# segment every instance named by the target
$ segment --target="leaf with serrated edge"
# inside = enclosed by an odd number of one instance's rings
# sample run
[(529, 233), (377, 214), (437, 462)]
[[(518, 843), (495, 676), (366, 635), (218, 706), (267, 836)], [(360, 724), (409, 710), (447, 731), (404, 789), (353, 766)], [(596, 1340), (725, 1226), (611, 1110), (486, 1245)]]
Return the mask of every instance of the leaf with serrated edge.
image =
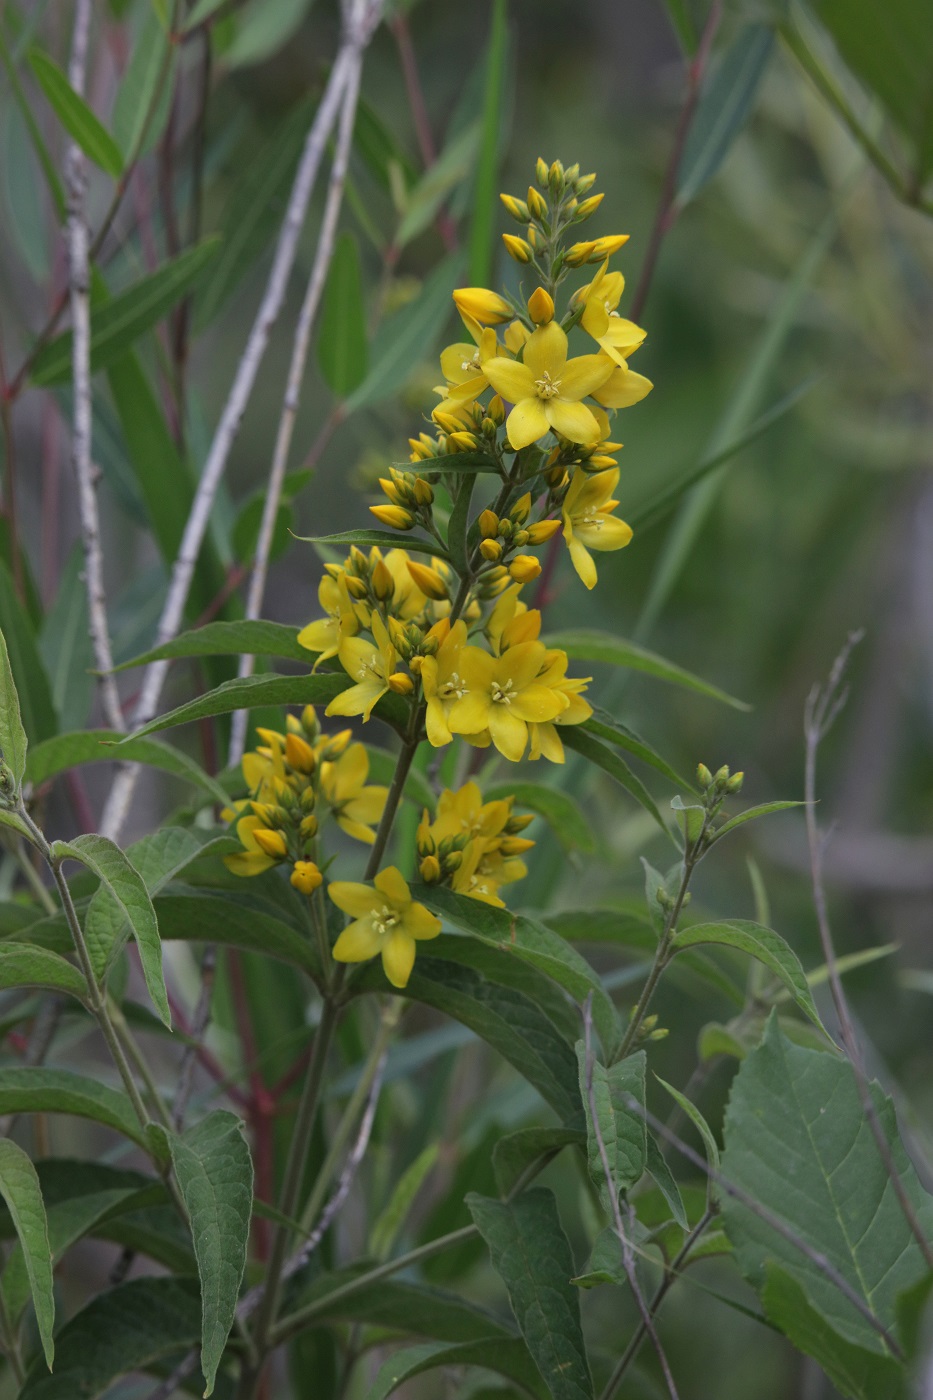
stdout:
[(144, 882), (123, 851), (107, 838), (96, 834), (85, 834), (69, 842), (55, 842), (52, 847), (52, 858), (57, 860), (70, 859), (78, 861), (97, 875), (116, 901), (136, 940), (145, 981), (154, 1006), (160, 1018), (167, 1027), (171, 1029), (171, 1017), (164, 980), (161, 943), (155, 911)]
[(253, 1167), (241, 1120), (231, 1113), (217, 1109), (181, 1137), (170, 1135), (169, 1142), (175, 1172), (189, 1218), (201, 1284), (202, 1304), (202, 1368), (206, 1383), (205, 1397), (213, 1392), (216, 1374), (234, 1319), (239, 1290), (245, 1268), (252, 1205)]
[[(608, 1068), (597, 1061), (592, 1063), (592, 1086), (599, 1131), (609, 1163), (616, 1195), (626, 1192), (640, 1180), (646, 1168), (647, 1138), (645, 1119), (627, 1104), (631, 1097), (643, 1106), (645, 1101), (646, 1054), (639, 1051)], [(605, 1210), (611, 1214), (612, 1204), (592, 1114), (588, 1088), (585, 1044), (581, 1039), (576, 1046), (581, 1094), (587, 1121), (587, 1157), (590, 1176), (597, 1188)]]
[(23, 1253), (46, 1363), (51, 1371), (54, 1357), (54, 1299), (51, 1251), (49, 1243), (45, 1208), (36, 1170), (26, 1153), (8, 1138), (0, 1140), (0, 1192), (10, 1212)]
[(571, 1250), (560, 1221), (553, 1193), (543, 1188), (531, 1188), (507, 1204), (471, 1193), (465, 1198), (476, 1225), (486, 1242), (494, 1267), (506, 1285), (512, 1309), (530, 1351), (554, 1400), (592, 1400), (593, 1390), (580, 1318), (579, 1294), (570, 1281), (575, 1271)]

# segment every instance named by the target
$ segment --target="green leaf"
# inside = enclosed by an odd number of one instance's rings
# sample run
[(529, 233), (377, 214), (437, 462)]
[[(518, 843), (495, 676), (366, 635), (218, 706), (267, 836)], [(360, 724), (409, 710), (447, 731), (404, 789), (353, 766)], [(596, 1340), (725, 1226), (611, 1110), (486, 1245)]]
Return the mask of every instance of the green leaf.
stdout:
[[(723, 1175), (776, 1215), (834, 1266), (867, 1309), (888, 1329), (896, 1327), (896, 1299), (926, 1273), (923, 1257), (907, 1224), (861, 1104), (853, 1070), (845, 1059), (794, 1046), (783, 1036), (772, 1013), (762, 1044), (745, 1058), (734, 1078), (724, 1124)], [(884, 1343), (873, 1326), (816, 1264), (739, 1200), (723, 1196), (723, 1220), (743, 1274), (762, 1295), (768, 1281), (768, 1264), (780, 1266), (802, 1289), (811, 1308), (845, 1341), (877, 1355), (884, 1354)], [(929, 1239), (933, 1226), (933, 1201), (923, 1190), (898, 1138), (893, 1104), (875, 1084), (871, 1090), (878, 1119), (907, 1194)]]
[(18, 1400), (99, 1400), (119, 1379), (179, 1356), (198, 1343), (200, 1326), (197, 1286), (191, 1281), (167, 1277), (138, 1279), (101, 1293), (65, 1325), (57, 1337), (56, 1370), (50, 1378), (37, 1363), (30, 1369)]
[(461, 576), (469, 572), (469, 547), (468, 538), (470, 505), (475, 484), (475, 477), (463, 477), (456, 483), (453, 506), (449, 519), (447, 533), (448, 553), (450, 560)]
[(50, 57), (37, 48), (29, 53), (29, 63), (44, 94), (67, 132), (88, 158), (114, 179), (120, 176), (124, 167), (123, 156), (118, 145), (84, 101), (73, 89), (64, 73)]
[(134, 761), (172, 774), (199, 787), (212, 801), (226, 805), (229, 800), (227, 792), (185, 753), (162, 742), (149, 739), (127, 739), (121, 731), (91, 730), (59, 735), (36, 746), (30, 751), (27, 763), (27, 778), (36, 785), (41, 784), (60, 773), (87, 763), (100, 762)]
[(575, 1271), (570, 1247), (560, 1221), (553, 1193), (543, 1188), (531, 1188), (507, 1205), (472, 1193), (466, 1199), (473, 1218), (489, 1249), (492, 1262), (507, 1288), (512, 1309), (530, 1351), (554, 1400), (592, 1400), (593, 1390), (580, 1318), (579, 1294), (570, 1281)]
[(749, 706), (673, 663), (633, 643), (607, 633), (579, 628), (573, 632), (553, 634), (544, 639), (547, 645), (563, 649), (571, 659), (592, 662), (601, 662), (639, 671), (714, 699), (740, 710), (749, 710)]
[(654, 952), (658, 941), (655, 932), (640, 904), (638, 910), (605, 908), (563, 910), (546, 916), (548, 925), (568, 941), (617, 944), (642, 952)]
[(838, 1334), (812, 1305), (800, 1283), (776, 1263), (769, 1261), (765, 1267), (765, 1281), (761, 1294), (763, 1307), (769, 1320), (787, 1336), (796, 1348), (817, 1361), (840, 1393), (856, 1400), (906, 1400), (907, 1391), (905, 1370), (892, 1356), (883, 1356), (855, 1344)]
[(595, 1123), (588, 1090), (585, 1044), (581, 1039), (576, 1046), (581, 1097), (586, 1115), (588, 1171), (608, 1215), (613, 1209), (595, 1126), (598, 1125), (609, 1164), (616, 1196), (629, 1191), (643, 1176), (647, 1161), (647, 1136), (645, 1120), (628, 1105), (631, 1097), (644, 1107), (646, 1060), (645, 1051), (639, 1051), (608, 1068), (594, 1059), (592, 1066), (592, 1085), (595, 1104)]
[(370, 1233), (370, 1252), (379, 1260), (387, 1259), (417, 1195), (426, 1178), (433, 1169), (437, 1161), (439, 1146), (436, 1142), (425, 1147), (400, 1177), (387, 1204), (374, 1224)]
[(361, 99), (358, 105), (354, 131), (354, 145), (373, 177), (387, 193), (392, 193), (392, 166), (401, 177), (403, 188), (409, 188), (417, 178), (417, 170), (410, 156), (400, 143), (392, 130), (365, 100)]
[(495, 225), (498, 212), (497, 183), (505, 90), (506, 53), (508, 42), (506, 0), (494, 0), (487, 57), (483, 102), (481, 140), (473, 200), (469, 242), (469, 272), (471, 286), (485, 286), (489, 284), (493, 262)]
[(37, 743), (57, 733), (57, 721), (47, 677), (37, 645), (32, 621), (19, 599), (12, 577), (4, 564), (0, 563), (0, 627), (5, 643), (6, 659), (0, 662), (0, 670), (6, 673), (6, 680), (0, 682), (6, 689), (11, 673), (18, 697), (18, 708), (7, 713), (6, 695), (3, 696), (3, 716), (0, 720), (0, 749), (7, 743), (13, 743), (17, 764), (23, 761), (15, 746), (23, 740), (17, 737), (17, 715), (30, 745)]
[(117, 143), (128, 161), (152, 149), (158, 141), (168, 117), (170, 106), (175, 47), (170, 45), (168, 32), (156, 14), (154, 8), (150, 8), (143, 21), (118, 89), (112, 113), (113, 132)]
[(245, 1266), (252, 1205), (253, 1167), (241, 1120), (231, 1113), (217, 1109), (180, 1137), (170, 1134), (169, 1141), (173, 1165), (189, 1218), (201, 1285), (202, 1311), (201, 1364), (206, 1383), (205, 1397), (213, 1392), (216, 1375), (232, 1325)]
[(485, 800), (490, 801), (514, 797), (516, 806), (533, 812), (544, 819), (566, 851), (578, 850), (588, 854), (595, 851), (595, 839), (582, 808), (570, 795), (557, 788), (534, 783), (509, 782), (494, 785), (485, 790)]
[(650, 814), (667, 837), (673, 841), (674, 837), (659, 811), (654, 801), (640, 780), (618, 754), (588, 733), (581, 732), (581, 726), (563, 726), (562, 737), (565, 745), (575, 750), (595, 766), (606, 772), (621, 786)]
[(181, 634), (172, 640), (123, 663), (114, 669), (118, 671), (149, 664), (153, 661), (178, 658), (251, 654), (255, 656), (272, 656), (309, 662), (312, 654), (298, 644), (296, 628), (273, 622), (242, 620), (214, 622)]
[(345, 406), (348, 413), (375, 405), (395, 396), (408, 381), (417, 366), (429, 358), (452, 309), (451, 294), (461, 274), (463, 261), (462, 254), (452, 253), (439, 264), (426, 280), (417, 298), (397, 312), (387, 317), (377, 331), (370, 349), (370, 368), (367, 376), (347, 400)]
[(288, 676), (269, 673), (233, 679), (157, 718), (128, 738), (134, 740), (165, 729), (206, 717), (264, 706), (298, 705), (326, 703), (347, 688), (349, 677), (337, 673), (297, 676)]
[(630, 728), (597, 708), (591, 718), (582, 726), (586, 732), (632, 754), (667, 777), (676, 787), (693, 791), (693, 784), (685, 779)]
[(9, 1138), (0, 1139), (0, 1192), (9, 1210), (23, 1254), (45, 1360), (48, 1368), (52, 1369), (55, 1348), (53, 1335), (55, 1310), (51, 1251), (49, 1242), (45, 1207), (36, 1170), (26, 1153)]
[(97, 876), (118, 905), (136, 940), (145, 982), (155, 1009), (166, 1027), (171, 1028), (171, 1015), (168, 1003), (162, 966), (162, 952), (157, 919), (149, 894), (141, 877), (122, 850), (106, 837), (86, 833), (67, 842), (56, 841), (52, 846), (52, 858), (56, 860), (72, 859), (84, 865)]
[(197, 0), (190, 12), (185, 18), (182, 32), (187, 33), (199, 27), (207, 21), (221, 6), (226, 4), (228, 0)]
[(664, 0), (665, 7), (681, 48), (685, 56), (690, 57), (696, 52), (698, 42), (695, 27), (685, 0)]
[(448, 550), (435, 541), (401, 532), (375, 529), (362, 529), (336, 533), (331, 535), (303, 537), (295, 536), (300, 541), (323, 545), (329, 548), (348, 548), (355, 545), (363, 549), (368, 549), (375, 546), (385, 549), (393, 549), (404, 547), (412, 552), (448, 558)]
[(3, 66), (9, 87), (43, 173), (57, 218), (60, 222), (64, 222), (66, 207), (65, 195), (59, 173), (49, 151), (29, 99), (25, 93), (3, 32), (0, 27), (0, 62)]
[(368, 349), (359, 257), (356, 241), (349, 233), (343, 233), (337, 240), (332, 257), (325, 290), (317, 346), (318, 359), (322, 375), (337, 398), (346, 398), (365, 378), (368, 366)]
[(282, 920), (237, 901), (204, 894), (165, 894), (156, 896), (155, 903), (160, 923), (160, 931), (164, 941), (182, 940), (212, 942), (249, 951), (255, 951), (292, 965), (315, 976), (320, 970), (310, 943)]
[(763, 24), (749, 24), (739, 31), (701, 96), (678, 169), (677, 202), (682, 206), (688, 203), (718, 171), (749, 113), (770, 58), (774, 41), (773, 29)]
[(312, 4), (312, 0), (249, 0), (238, 12), (238, 25), (235, 38), (223, 57), (228, 68), (251, 66), (263, 62), (274, 55), (297, 32)]
[(29, 1066), (0, 1068), (0, 1114), (58, 1112), (85, 1118), (103, 1124), (142, 1146), (146, 1146), (145, 1135), (126, 1095), (95, 1080), (63, 1070)]
[(498, 1139), (493, 1150), (493, 1165), (497, 1187), (503, 1196), (510, 1194), (527, 1169), (543, 1159), (548, 1160), (567, 1145), (586, 1147), (586, 1135), (578, 1128), (550, 1128), (530, 1127), (507, 1135)]
[(0, 988), (7, 989), (31, 986), (67, 994), (83, 1002), (87, 1001), (88, 989), (85, 980), (81, 972), (64, 958), (54, 952), (29, 944), (5, 940), (0, 943)]
[[(433, 788), (427, 778), (413, 765), (407, 776), (403, 790), (404, 796), (420, 808), (433, 812), (435, 808), (437, 799)], [(397, 754), (368, 743), (366, 747), (370, 763), (368, 781), (388, 786), (396, 770), (398, 758)]]
[(677, 1223), (684, 1231), (690, 1227), (679, 1187), (654, 1136), (648, 1131), (647, 1136), (647, 1147), (646, 1170), (652, 1178), (667, 1202)]
[(655, 1073), (655, 1077), (665, 1090), (669, 1093), (681, 1110), (689, 1119), (697, 1130), (703, 1143), (708, 1163), (712, 1169), (718, 1171), (720, 1163), (720, 1156), (718, 1144), (705, 1118), (693, 1102)]
[(451, 924), (497, 949), (502, 955), (511, 955), (541, 971), (563, 988), (581, 1005), (592, 994), (594, 1021), (607, 1056), (612, 1056), (622, 1033), (617, 1013), (597, 974), (587, 961), (549, 928), (529, 918), (435, 886), (418, 885), (413, 887), (413, 896)]
[(403, 216), (393, 242), (395, 249), (401, 250), (427, 228), (450, 193), (467, 179), (472, 170), (478, 145), (479, 127), (475, 121), (463, 131), (452, 137), (436, 159), (407, 193)]
[(316, 1317), (344, 1321), (359, 1322), (408, 1333), (415, 1327), (420, 1335), (450, 1342), (462, 1342), (508, 1340), (512, 1335), (492, 1313), (445, 1291), (407, 1282), (383, 1279), (370, 1283), (356, 1280), (372, 1266), (364, 1260), (339, 1271), (318, 1276), (294, 1301), (299, 1305), (315, 1302)]
[(22, 722), (19, 701), (4, 633), (0, 629), (0, 757), (11, 771), (15, 792), (19, 791), (25, 772), (27, 749), (27, 738)]
[(85, 564), (82, 546), (76, 545), (63, 569), (56, 597), (44, 620), (37, 640), (38, 650), (47, 673), (52, 701), (61, 730), (75, 730), (86, 724), (93, 702), (96, 684), (93, 672), (95, 661), (89, 626), (86, 588), (83, 581)]
[[(108, 368), (141, 336), (159, 322), (184, 294), (193, 286), (217, 251), (218, 239), (210, 238), (181, 254), (92, 310), (91, 339), (91, 367), (94, 372)], [(42, 387), (63, 382), (71, 375), (71, 330), (52, 339), (34, 358), (31, 373), (32, 384)]]
[(31, 840), (31, 834), (25, 822), (14, 812), (0, 807), (0, 826), (4, 826), (15, 831), (26, 839)]
[(726, 822), (715, 830), (713, 839), (717, 840), (726, 835), (745, 823), (767, 815), (805, 805), (802, 801), (784, 800), (761, 804), (746, 810)]
[(774, 931), (752, 921), (741, 919), (694, 925), (681, 929), (674, 936), (671, 947), (675, 952), (705, 944), (712, 944), (733, 948), (748, 954), (769, 968), (788, 990), (797, 1005), (818, 1028), (824, 1029), (810, 991), (805, 974), (797, 956), (784, 939)]
[[(366, 1393), (365, 1400), (386, 1400), (405, 1382), (428, 1371), (453, 1367), (476, 1367), (492, 1371), (511, 1380), (540, 1400), (547, 1400), (548, 1392), (524, 1342), (517, 1339), (491, 1337), (479, 1341), (452, 1346), (434, 1343), (427, 1343), (400, 1348), (384, 1362)], [(506, 1400), (507, 1392), (497, 1389), (493, 1394)]]

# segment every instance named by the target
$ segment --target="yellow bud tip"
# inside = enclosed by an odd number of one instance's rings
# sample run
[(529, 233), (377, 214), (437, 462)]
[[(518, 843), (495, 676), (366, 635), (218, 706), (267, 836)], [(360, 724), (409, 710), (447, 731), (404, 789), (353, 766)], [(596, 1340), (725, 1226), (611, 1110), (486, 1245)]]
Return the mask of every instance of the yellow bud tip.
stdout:
[(524, 239), (512, 234), (503, 234), (502, 239), (507, 252), (516, 261), (522, 264), (530, 263), (533, 255), (533, 251), (529, 243)]
[(492, 539), (497, 535), (499, 526), (499, 518), (493, 511), (487, 508), (480, 514), (478, 522), (479, 526), (480, 534), (483, 539)]
[(553, 300), (549, 293), (543, 288), (538, 287), (528, 299), (528, 312), (531, 319), (536, 325), (545, 325), (554, 318), (555, 308)]
[(529, 555), (518, 555), (509, 566), (508, 573), (515, 582), (526, 583), (538, 577), (542, 571), (541, 565), (536, 557)]
[(547, 542), (560, 530), (562, 523), (558, 520), (542, 520), (528, 527), (528, 543), (534, 546)]
[(315, 863), (310, 861), (296, 861), (290, 876), (290, 883), (301, 893), (309, 895), (323, 883), (323, 876)]
[(285, 742), (285, 755), (286, 761), (291, 768), (301, 773), (308, 774), (312, 773), (316, 765), (315, 755), (309, 743), (303, 738), (293, 733), (288, 733)]
[(383, 560), (379, 558), (372, 572), (372, 587), (377, 598), (381, 601), (385, 601), (393, 596), (395, 584), (392, 574)]
[(502, 547), (498, 540), (492, 539), (483, 539), (479, 546), (482, 557), (488, 561), (495, 563), (501, 558), (502, 552)]
[(482, 324), (494, 325), (512, 319), (512, 308), (504, 298), (493, 292), (483, 288), (461, 288), (453, 291), (453, 298), (460, 314), (471, 317)]
[(436, 601), (446, 600), (449, 596), (446, 582), (435, 570), (409, 559), (406, 566), (412, 578), (422, 592), (428, 597)]
[(411, 677), (407, 674), (403, 672), (396, 672), (389, 676), (387, 684), (390, 690), (394, 693), (401, 695), (408, 695), (413, 691), (414, 685)]
[(441, 876), (441, 869), (440, 864), (436, 856), (432, 854), (427, 856), (421, 861), (419, 869), (422, 880), (428, 884), (433, 884), (440, 880)]
[(283, 859), (287, 854), (287, 845), (284, 837), (279, 831), (258, 828), (251, 833), (257, 845), (263, 853), (274, 859)]
[(396, 505), (378, 505), (369, 507), (372, 514), (382, 523), (394, 529), (405, 531), (412, 529), (415, 523), (414, 516), (408, 511)]

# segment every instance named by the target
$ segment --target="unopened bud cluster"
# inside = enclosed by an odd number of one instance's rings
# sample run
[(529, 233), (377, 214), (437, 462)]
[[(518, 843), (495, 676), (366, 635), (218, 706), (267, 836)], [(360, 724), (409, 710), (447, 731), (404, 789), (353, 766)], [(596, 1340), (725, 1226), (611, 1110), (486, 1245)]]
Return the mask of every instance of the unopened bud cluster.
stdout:
[(503, 908), (505, 903), (499, 896), (499, 888), (524, 877), (528, 870), (521, 857), (536, 844), (520, 834), (534, 819), (532, 814), (514, 814), (514, 797), (483, 803), (481, 791), (475, 782), (469, 782), (456, 791), (445, 789), (439, 799), (434, 820), (425, 809), (417, 831), (416, 845), (419, 876), (425, 884), (444, 886), (454, 891)]

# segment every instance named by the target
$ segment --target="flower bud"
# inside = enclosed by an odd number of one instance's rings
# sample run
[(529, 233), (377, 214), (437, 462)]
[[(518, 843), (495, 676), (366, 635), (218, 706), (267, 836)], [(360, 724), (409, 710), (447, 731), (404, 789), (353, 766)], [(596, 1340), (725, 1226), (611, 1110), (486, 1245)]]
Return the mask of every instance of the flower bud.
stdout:
[(480, 444), (474, 434), (461, 430), (449, 434), (448, 441), (448, 450), (461, 451), (474, 451), (478, 449)]
[(511, 543), (512, 547), (519, 548), (523, 547), (529, 543), (529, 531), (524, 528), (512, 531)]
[(432, 412), (432, 419), (445, 433), (449, 434), (457, 432), (463, 427), (463, 423), (456, 415), (439, 405)]
[(574, 268), (592, 260), (592, 255), (595, 245), (594, 241), (575, 242), (564, 252), (564, 263), (569, 267)]
[(507, 834), (516, 834), (527, 828), (535, 819), (535, 814), (531, 813), (526, 813), (522, 814), (516, 814), (510, 817), (504, 829)]
[(497, 425), (493, 419), (489, 417), (484, 417), (481, 422), (481, 431), (484, 437), (491, 439), (495, 438), (498, 430)]
[(332, 761), (340, 756), (347, 748), (353, 737), (353, 730), (348, 728), (330, 737), (327, 741), (320, 757), (325, 761)]
[(281, 859), (287, 856), (287, 844), (281, 832), (263, 828), (256, 828), (251, 835), (263, 853), (274, 859)]
[(423, 881), (427, 884), (433, 884), (438, 882), (441, 878), (442, 873), (440, 863), (435, 854), (428, 854), (420, 863), (419, 872)]
[(302, 894), (309, 895), (323, 883), (323, 877), (317, 865), (310, 861), (300, 860), (295, 862), (290, 878), (290, 883)]
[(727, 793), (735, 794), (741, 791), (744, 780), (744, 771), (739, 771), (731, 776), (725, 786)]
[(539, 287), (530, 296), (527, 303), (529, 316), (536, 325), (544, 325), (554, 318), (555, 308), (553, 300), (549, 293), (543, 288)]
[(453, 298), (460, 314), (471, 317), (482, 324), (497, 324), (511, 319), (513, 313), (510, 304), (502, 297), (496, 293), (483, 288), (461, 288), (453, 291)]
[(506, 856), (514, 856), (522, 854), (533, 848), (536, 843), (533, 839), (516, 836), (508, 836), (500, 841), (500, 852)]
[(509, 574), (514, 581), (521, 583), (526, 583), (538, 577), (542, 571), (540, 561), (533, 555), (518, 555), (510, 564), (508, 570)]
[(434, 570), (422, 564), (407, 560), (407, 568), (412, 578), (419, 588), (427, 597), (437, 601), (449, 599), (449, 593), (446, 581)]
[(374, 594), (379, 601), (385, 602), (393, 596), (395, 585), (394, 579), (384, 560), (379, 558), (372, 570), (371, 583)]
[(555, 160), (551, 165), (548, 174), (548, 185), (552, 194), (555, 198), (559, 198), (563, 194), (564, 186), (564, 169), (562, 164), (559, 160)]
[(314, 706), (309, 704), (303, 708), (300, 718), (301, 725), (307, 736), (312, 739), (316, 738), (320, 731), (320, 729)]
[(319, 825), (316, 815), (312, 813), (303, 817), (299, 825), (299, 833), (303, 841), (312, 841), (317, 834)]
[(542, 188), (547, 185), (548, 181), (549, 169), (541, 157), (537, 158), (535, 170), (538, 183)]
[(588, 258), (588, 262), (600, 262), (618, 251), (629, 239), (629, 234), (600, 237), (594, 241), (591, 252)]
[(462, 864), (463, 857), (461, 852), (457, 851), (451, 851), (444, 856), (443, 861), (443, 868), (446, 873), (452, 873), (459, 869)]
[(307, 813), (313, 812), (316, 802), (316, 795), (313, 786), (309, 785), (304, 787), (300, 795), (300, 804), (301, 810)]
[(529, 204), (506, 193), (500, 193), (500, 199), (509, 214), (518, 222), (523, 223), (527, 222), (530, 216)]
[(597, 177), (595, 172), (576, 178), (574, 182), (575, 193), (579, 196), (584, 195), (591, 189)]
[(604, 193), (599, 193), (581, 201), (575, 212), (575, 222), (580, 222), (591, 216), (596, 210), (602, 202), (604, 197)]
[(480, 543), (479, 549), (483, 558), (490, 562), (495, 563), (501, 558), (502, 552), (502, 547), (498, 540), (492, 539), (483, 539)]
[(361, 579), (351, 575), (347, 575), (346, 580), (347, 588), (350, 596), (360, 601), (366, 597), (367, 591), (365, 582)]
[(515, 524), (523, 524), (526, 520), (531, 511), (532, 499), (530, 492), (526, 492), (511, 508), (509, 514), (510, 520)]
[(527, 264), (532, 260), (533, 250), (526, 240), (515, 235), (509, 234), (502, 234), (502, 240), (509, 255), (518, 263)]
[(426, 654), (433, 654), (447, 638), (451, 629), (451, 624), (449, 618), (442, 618), (432, 626), (426, 634), (423, 649)]
[(403, 531), (411, 530), (415, 523), (415, 518), (410, 511), (396, 505), (379, 505), (369, 507), (372, 514), (382, 523), (392, 528)]
[(703, 762), (698, 764), (696, 772), (697, 780), (701, 787), (708, 788), (713, 784), (713, 776), (709, 769)]
[(408, 497), (403, 488), (395, 482), (389, 479), (383, 478), (379, 478), (379, 484), (384, 493), (391, 503), (401, 506), (406, 504)]
[(404, 695), (410, 694), (414, 688), (414, 684), (410, 676), (403, 672), (394, 672), (388, 678), (387, 684), (389, 689), (395, 694)]
[(717, 786), (723, 787), (728, 783), (730, 776), (730, 770), (727, 765), (723, 765), (714, 776), (714, 780)]
[(528, 188), (527, 203), (527, 207), (532, 218), (536, 220), (546, 220), (548, 215), (548, 204), (539, 191), (532, 186)]
[(285, 743), (285, 755), (286, 761), (290, 767), (298, 772), (312, 774), (316, 766), (316, 758), (313, 750), (308, 742), (304, 738), (292, 733), (287, 733)]
[[(416, 654), (408, 660), (409, 669), (415, 675), (420, 676), (422, 669), (424, 659), (424, 655), (418, 655)], [(427, 639), (423, 645), (425, 655), (432, 655), (436, 651), (436, 647), (432, 650), (430, 649), (432, 644)]]
[(498, 531), (499, 525), (499, 517), (489, 508), (483, 510), (478, 519), (478, 523), (480, 534), (483, 539), (491, 539), (495, 537)]
[(419, 507), (424, 508), (431, 506), (434, 500), (434, 492), (432, 487), (429, 482), (420, 477), (415, 477), (412, 487), (414, 498), (416, 503)]
[(537, 522), (528, 527), (527, 533), (528, 537), (528, 543), (534, 546), (544, 543), (551, 539), (561, 529), (561, 521), (554, 519), (549, 519)]

